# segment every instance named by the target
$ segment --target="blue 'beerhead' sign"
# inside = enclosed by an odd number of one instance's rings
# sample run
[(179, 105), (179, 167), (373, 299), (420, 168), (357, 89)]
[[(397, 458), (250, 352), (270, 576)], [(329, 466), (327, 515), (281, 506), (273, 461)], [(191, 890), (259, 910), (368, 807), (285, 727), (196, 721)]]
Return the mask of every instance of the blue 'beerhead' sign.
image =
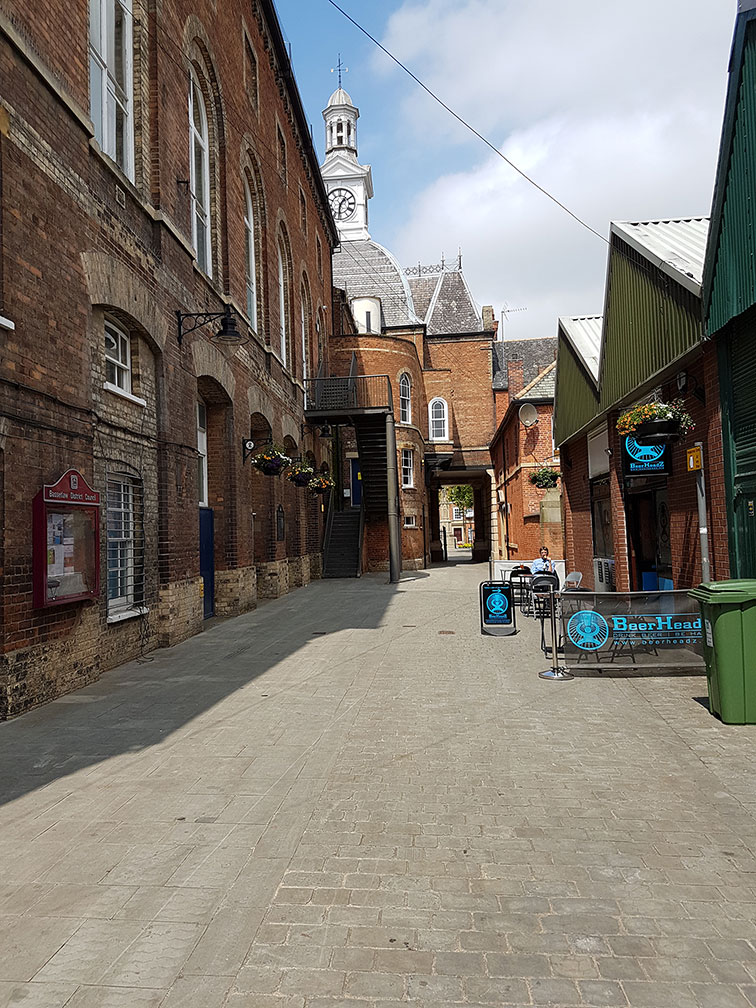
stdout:
[(655, 591), (648, 592), (612, 593), (568, 592), (561, 595), (565, 663), (574, 668), (632, 669), (639, 673), (645, 668), (658, 668), (699, 671), (703, 669), (702, 620), (699, 612), (691, 611), (691, 601), (686, 591)]
[(625, 476), (636, 477), (658, 475), (666, 475), (670, 473), (671, 450), (669, 443), (643, 443), (637, 440), (631, 435), (627, 435), (622, 440), (622, 463)]
[(511, 585), (499, 582), (482, 582), (480, 588), (481, 632), (495, 636), (508, 635), (516, 632), (515, 615), (515, 608), (513, 602)]

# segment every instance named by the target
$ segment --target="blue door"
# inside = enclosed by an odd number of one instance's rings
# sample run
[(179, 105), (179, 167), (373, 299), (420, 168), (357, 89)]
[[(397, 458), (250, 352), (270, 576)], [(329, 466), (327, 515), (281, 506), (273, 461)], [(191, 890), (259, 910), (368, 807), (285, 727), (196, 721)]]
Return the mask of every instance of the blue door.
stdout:
[(204, 586), (204, 619), (214, 615), (214, 514), (212, 508), (200, 507), (199, 511), (200, 531), (200, 572)]
[(362, 498), (362, 482), (360, 466), (360, 460), (352, 458), (351, 461), (351, 505), (358, 508), (361, 504)]

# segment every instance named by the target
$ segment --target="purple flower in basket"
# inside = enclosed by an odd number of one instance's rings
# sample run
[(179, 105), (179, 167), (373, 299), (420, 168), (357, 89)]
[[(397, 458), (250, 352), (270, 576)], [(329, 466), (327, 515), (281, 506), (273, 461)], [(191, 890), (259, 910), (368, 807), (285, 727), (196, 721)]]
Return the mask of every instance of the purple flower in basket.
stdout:
[(280, 450), (272, 446), (263, 449), (251, 459), (253, 466), (266, 475), (279, 475), (292, 464), (290, 457)]

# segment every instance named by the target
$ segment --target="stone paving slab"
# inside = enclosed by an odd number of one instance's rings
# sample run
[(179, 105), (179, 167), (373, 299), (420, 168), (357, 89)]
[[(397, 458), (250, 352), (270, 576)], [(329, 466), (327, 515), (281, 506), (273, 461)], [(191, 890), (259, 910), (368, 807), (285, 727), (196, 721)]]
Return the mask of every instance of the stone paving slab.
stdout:
[(179, 645), (114, 671), (92, 686), (0, 726), (0, 1005), (62, 1008), (369, 1008), (534, 1005), (645, 1008), (746, 1008), (756, 1006), (756, 727), (727, 727), (708, 714), (702, 677), (582, 678), (561, 685), (536, 678), (545, 663), (532, 621), (515, 638), (482, 638), (477, 627), (477, 585), (486, 568), (458, 565), (405, 575), (397, 587), (378, 576), (316, 583)]

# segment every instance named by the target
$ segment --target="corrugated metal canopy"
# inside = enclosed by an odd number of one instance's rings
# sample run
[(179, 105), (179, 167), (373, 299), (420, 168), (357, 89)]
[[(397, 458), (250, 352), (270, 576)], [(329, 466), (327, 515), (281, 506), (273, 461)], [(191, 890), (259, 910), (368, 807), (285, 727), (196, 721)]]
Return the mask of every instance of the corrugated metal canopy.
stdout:
[(700, 297), (709, 224), (709, 217), (635, 222), (612, 222), (610, 232), (617, 235), (691, 292)]
[(598, 383), (599, 365), (601, 347), (603, 315), (576, 317), (559, 317), (558, 323), (596, 384)]

